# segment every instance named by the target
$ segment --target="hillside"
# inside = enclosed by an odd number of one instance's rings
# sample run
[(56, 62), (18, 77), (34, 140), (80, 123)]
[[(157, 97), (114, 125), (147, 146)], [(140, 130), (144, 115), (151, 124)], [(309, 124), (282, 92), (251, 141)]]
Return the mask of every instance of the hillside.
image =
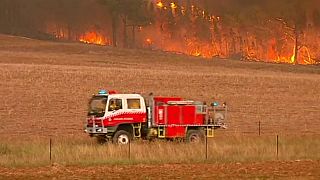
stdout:
[(7, 137), (18, 138), (22, 137), (75, 136), (84, 136), (83, 130), (88, 98), (100, 89), (113, 89), (125, 93), (137, 92), (146, 95), (152, 92), (156, 95), (167, 96), (179, 96), (189, 99), (207, 101), (217, 100), (221, 102), (226, 101), (229, 106), (229, 129), (219, 132), (229, 134), (257, 134), (259, 120), (261, 121), (263, 134), (320, 134), (320, 67), (282, 64), (269, 64), (265, 63), (215, 59), (211, 60), (168, 53), (142, 50), (123, 49), (75, 43), (48, 42), (18, 37), (0, 35), (0, 101), (2, 105), (0, 109), (1, 124), (0, 131), (1, 138)]

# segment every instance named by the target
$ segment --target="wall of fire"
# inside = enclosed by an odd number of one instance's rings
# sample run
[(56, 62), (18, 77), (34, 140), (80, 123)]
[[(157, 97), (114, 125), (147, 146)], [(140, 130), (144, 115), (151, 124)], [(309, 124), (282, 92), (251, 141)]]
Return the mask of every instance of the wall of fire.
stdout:
[[(151, 22), (141, 24), (127, 20), (125, 25), (123, 19), (127, 17), (121, 15), (117, 17), (116, 44), (121, 47), (143, 48), (167, 51), (209, 58), (217, 57), (272, 62), (294, 63), (294, 50), (298, 47), (297, 63), (302, 64), (315, 64), (320, 62), (320, 28), (313, 22), (313, 9), (306, 13), (307, 20), (305, 28), (299, 33), (299, 45), (295, 47), (294, 31), (289, 29), (279, 20), (262, 21), (259, 28), (231, 22), (229, 17), (220, 12), (215, 13), (212, 9), (206, 8), (205, 0), (149, 0), (143, 7), (152, 15)], [(40, 0), (23, 1), (19, 0), (1, 0), (0, 5), (0, 32), (5, 33), (23, 35), (43, 39), (51, 39), (69, 41), (77, 41), (102, 45), (113, 45), (112, 17), (107, 8), (96, 0), (49, 0), (44, 3)]]

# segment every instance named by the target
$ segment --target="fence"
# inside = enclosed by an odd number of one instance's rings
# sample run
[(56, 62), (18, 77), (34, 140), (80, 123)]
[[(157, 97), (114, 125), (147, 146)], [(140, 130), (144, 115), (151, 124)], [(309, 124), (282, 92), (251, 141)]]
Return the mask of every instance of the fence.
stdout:
[(305, 159), (320, 159), (320, 136), (312, 134), (264, 134), (261, 122), (257, 122), (257, 132), (249, 135), (241, 134), (226, 135), (224, 131), (220, 131), (214, 138), (206, 138), (204, 142), (198, 143), (188, 143), (171, 140), (158, 140), (154, 141), (138, 140), (131, 142), (127, 145), (117, 145), (110, 143), (104, 145), (100, 145), (92, 138), (86, 136), (79, 138), (71, 137), (66, 139), (56, 137), (35, 139), (26, 141), (25, 140), (9, 141), (0, 140), (0, 166), (15, 166), (38, 165), (51, 163), (74, 164), (97, 164), (140, 163), (182, 163), (205, 162), (233, 162), (256, 161), (290, 160)]
[(104, 145), (100, 145), (93, 141), (84, 140), (70, 143), (57, 140), (49, 139), (47, 147), (49, 147), (48, 158), (51, 163), (57, 162), (58, 163), (74, 164), (93, 163), (143, 163), (147, 162), (156, 163), (181, 163), (204, 162), (231, 162), (254, 161), (292, 160), (303, 159), (319, 159), (320, 155), (317, 147), (320, 147), (320, 140), (311, 136), (281, 136), (277, 135), (273, 136), (263, 136), (247, 136), (219, 137), (206, 139), (204, 143), (189, 143), (173, 141), (157, 141), (153, 142), (147, 141), (135, 141), (131, 142), (127, 145), (117, 145), (110, 143)]

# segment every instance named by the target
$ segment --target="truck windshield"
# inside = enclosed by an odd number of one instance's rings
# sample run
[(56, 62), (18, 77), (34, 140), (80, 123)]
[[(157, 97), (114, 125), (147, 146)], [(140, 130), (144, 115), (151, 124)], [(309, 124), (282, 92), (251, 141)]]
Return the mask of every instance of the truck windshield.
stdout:
[(93, 96), (89, 103), (88, 114), (88, 116), (95, 115), (93, 116), (99, 117), (103, 117), (105, 113), (106, 105), (108, 97), (106, 96)]

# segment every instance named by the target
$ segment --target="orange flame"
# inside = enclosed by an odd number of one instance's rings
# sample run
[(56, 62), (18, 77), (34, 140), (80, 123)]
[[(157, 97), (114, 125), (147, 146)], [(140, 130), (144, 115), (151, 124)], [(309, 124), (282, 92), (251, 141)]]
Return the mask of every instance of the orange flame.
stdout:
[(317, 64), (317, 62), (311, 58), (311, 55), (309, 50), (306, 46), (302, 46), (299, 52), (302, 53), (303, 56), (307, 58), (305, 58), (303, 59), (303, 63), (306, 64)]
[(103, 45), (107, 45), (107, 41), (105, 37), (98, 33), (93, 31), (89, 32), (87, 32), (84, 34), (80, 36), (79, 41), (85, 43), (92, 44)]
[(172, 9), (176, 9), (177, 7), (177, 5), (176, 4), (172, 2), (171, 4), (170, 2), (170, 6)]
[[(305, 46), (299, 47), (295, 47), (293, 42), (287, 39), (286, 43), (279, 42), (275, 37), (264, 43), (257, 43), (257, 37), (251, 33), (247, 33), (245, 37), (241, 35), (241, 30), (235, 28), (230, 30), (232, 35), (226, 34), (224, 35), (219, 33), (230, 27), (223, 26), (223, 18), (209, 13), (203, 9), (193, 5), (189, 7), (185, 6), (181, 6), (176, 2), (161, 0), (156, 0), (153, 6), (159, 9), (158, 21), (149, 26), (137, 26), (139, 35), (136, 36), (136, 41), (140, 43), (140, 47), (152, 49), (161, 49), (161, 50), (208, 58), (216, 57), (225, 58), (232, 58), (273, 62), (294, 64), (295, 59), (301, 64), (315, 64), (320, 63), (315, 60), (316, 55)], [(111, 40), (109, 40), (101, 33), (94, 31), (88, 31), (80, 36), (69, 36), (67, 29), (49, 24), (48, 31), (58, 39), (64, 39), (80, 41), (84, 43), (103, 45), (112, 45)], [(179, 16), (184, 16), (191, 19), (190, 26), (185, 28), (182, 24), (180, 29), (182, 33), (172, 32), (168, 27), (179, 21)], [(194, 23), (199, 18), (207, 23), (204, 27), (209, 29), (203, 37), (199, 38), (198, 34), (203, 30)], [(174, 20), (170, 22), (165, 16), (165, 14), (172, 12)], [(299, 50), (296, 58), (295, 53), (296, 48)], [(150, 30), (150, 34), (146, 31)]]
[(151, 44), (152, 42), (153, 41), (149, 38), (147, 38), (146, 41), (147, 44)]
[(163, 8), (164, 7), (163, 3), (161, 1), (156, 4), (158, 6), (156, 7)]
[(296, 46), (294, 46), (293, 50), (293, 54), (290, 59), (290, 63), (295, 63), (295, 54)]

